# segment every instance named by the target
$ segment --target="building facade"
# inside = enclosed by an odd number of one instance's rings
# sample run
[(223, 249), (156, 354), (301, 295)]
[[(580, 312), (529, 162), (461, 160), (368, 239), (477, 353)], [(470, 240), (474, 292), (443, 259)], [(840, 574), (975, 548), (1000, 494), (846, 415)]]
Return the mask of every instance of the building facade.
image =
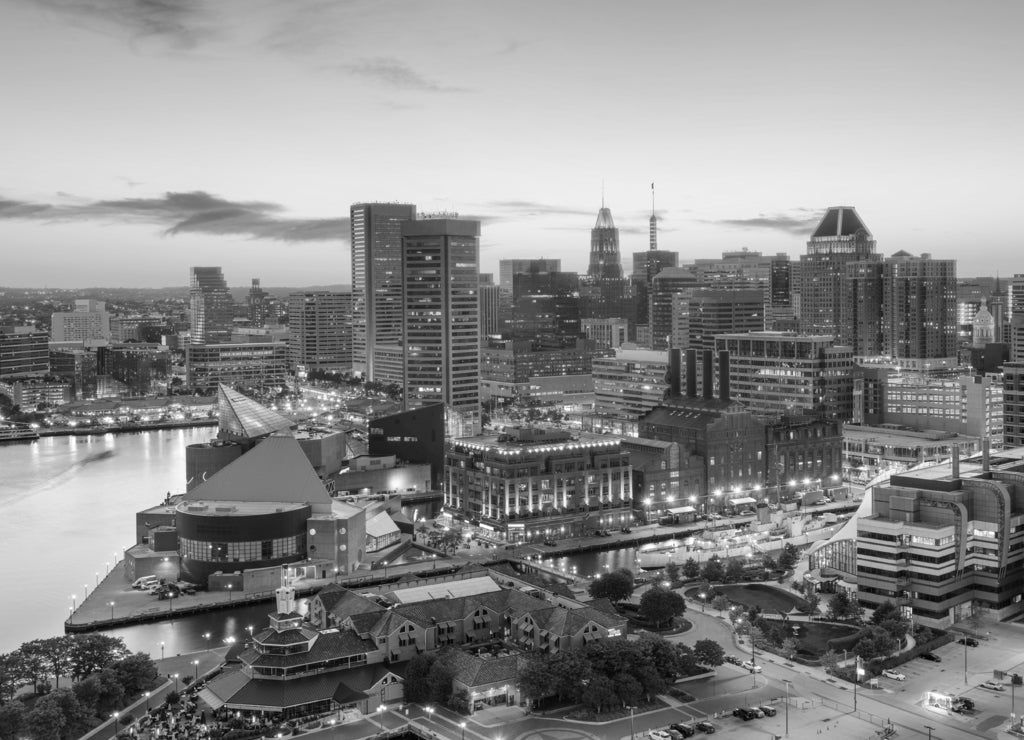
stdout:
[(622, 418), (636, 419), (662, 402), (668, 389), (666, 377), (668, 369), (668, 351), (628, 349), (618, 348), (613, 356), (599, 357), (593, 359), (593, 382), (596, 413)]
[(403, 338), (402, 257), (402, 223), (416, 218), (416, 206), (411, 204), (383, 203), (357, 203), (350, 207), (351, 268), (353, 300), (353, 370), (364, 375), (370, 380), (380, 381), (375, 372), (375, 345), (400, 346)]
[(289, 332), (288, 346), (292, 368), (303, 367), (305, 371), (320, 370), (344, 374), (352, 369), (352, 293), (315, 291), (290, 294), (288, 300)]
[(35, 377), (46, 375), (50, 371), (49, 356), (49, 337), (47, 333), (38, 331), (32, 327), (9, 327), (0, 327), (0, 378)]
[(186, 346), (186, 386), (209, 393), (221, 383), (230, 386), (241, 386), (261, 389), (278, 386), (287, 386), (289, 379), (289, 358), (288, 345), (283, 342), (253, 342), (234, 344), (192, 345)]
[(516, 428), (505, 433), (451, 440), (446, 451), (445, 506), (472, 520), (511, 543), (539, 542), (589, 534), (596, 530), (626, 526), (631, 520), (633, 484), (629, 456), (617, 438), (555, 429)]
[(479, 277), (479, 245), (480, 223), (476, 221), (441, 218), (405, 222), (400, 226), (403, 246), (405, 367), (405, 404), (410, 408), (441, 402), (445, 404), (448, 414), (448, 433), (452, 436), (472, 436), (481, 429), (480, 384)]
[(1011, 447), (1024, 446), (1024, 363), (1018, 362), (1013, 362), (1003, 365), (1003, 406), (1004, 444)]
[(833, 336), (811, 336), (785, 332), (751, 332), (744, 334), (726, 334), (718, 336), (716, 344), (718, 352), (727, 351), (729, 359), (728, 371), (731, 396), (756, 413), (771, 415), (817, 414), (848, 421), (853, 415), (853, 355), (851, 347), (835, 346)]
[(88, 299), (81, 299), (74, 302), (74, 310), (70, 312), (54, 312), (51, 317), (51, 340), (55, 343), (73, 342), (93, 344), (108, 342), (111, 338), (111, 315), (106, 310), (105, 302)]
[(189, 296), (191, 314), (190, 333), (190, 343), (196, 345), (209, 345), (230, 342), (234, 315), (234, 301), (228, 289), (220, 267), (190, 267)]

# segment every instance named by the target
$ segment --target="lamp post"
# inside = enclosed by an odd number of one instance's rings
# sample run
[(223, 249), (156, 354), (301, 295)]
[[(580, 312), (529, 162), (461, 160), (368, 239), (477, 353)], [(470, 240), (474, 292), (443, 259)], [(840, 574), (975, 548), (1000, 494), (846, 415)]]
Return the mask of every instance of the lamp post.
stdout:
[(425, 707), (424, 706), (424, 710), (427, 714), (427, 718), (429, 722), (431, 718), (434, 711), (435, 711), (433, 707), (429, 706)]
[(230, 584), (227, 584), (227, 588), (229, 596), (228, 601), (230, 602), (231, 600), (233, 584), (228, 583)]
[(789, 713), (790, 691), (790, 686), (792, 682), (789, 680), (784, 680), (786, 687), (786, 703), (785, 726), (785, 734), (787, 738), (789, 735)]
[(116, 602), (112, 601), (108, 603), (111, 609), (111, 620), (115, 619), (114, 618), (114, 611), (115, 603)]
[(206, 642), (206, 647), (207, 651), (209, 650), (209, 646), (211, 637), (211, 632), (207, 632), (202, 635), (203, 636)]
[(631, 729), (630, 740), (635, 740), (634, 716), (635, 706), (629, 706), (628, 708), (630, 712), (630, 725)]
[(198, 670), (199, 660), (197, 659), (192, 661), (194, 668), (194, 680), (197, 684), (198, 680)]
[(465, 740), (465, 733), (466, 723), (467, 722), (463, 721), (460, 723), (461, 733), (461, 740)]
[(120, 713), (116, 711), (112, 713), (112, 733), (111, 737), (116, 739), (117, 729), (117, 721)]
[(855, 655), (855, 669), (854, 692), (854, 703), (853, 707), (855, 712), (857, 709), (857, 692), (859, 684), (860, 675), (862, 674), (863, 670), (861, 666), (861, 659), (859, 655)]
[(148, 714), (150, 710), (150, 699), (151, 693), (152, 692), (149, 691), (145, 692), (146, 701), (147, 713)]
[(701, 592), (699, 595), (702, 601), (701, 603), (702, 609), (702, 613), (705, 613), (706, 601), (707, 596), (706, 592)]
[(379, 722), (381, 732), (383, 732), (385, 728), (383, 722), (383, 714), (386, 707), (382, 704), (380, 704), (377, 709), (378, 717), (378, 724)]
[(160, 645), (161, 651), (161, 660), (163, 660), (165, 656), (165, 643), (161, 641)]
[(174, 673), (173, 676), (175, 683), (175, 692), (179, 691), (178, 690), (178, 685), (179, 673)]
[(968, 659), (967, 650), (968, 646), (966, 637), (963, 638), (964, 648), (964, 682), (967, 686), (967, 667)]

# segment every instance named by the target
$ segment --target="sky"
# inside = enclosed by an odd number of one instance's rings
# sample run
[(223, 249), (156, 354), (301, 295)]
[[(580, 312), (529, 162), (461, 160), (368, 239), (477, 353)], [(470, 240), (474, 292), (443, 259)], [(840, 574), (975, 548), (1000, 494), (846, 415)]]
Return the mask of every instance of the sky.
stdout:
[(411, 201), (423, 212), (452, 212), (482, 220), (481, 270), (496, 272), (499, 258), (561, 257), (564, 269), (586, 271), (590, 234), (603, 197), (619, 228), (624, 269), (631, 270), (631, 252), (646, 249), (653, 182), (661, 248), (678, 250), (684, 262), (742, 248), (798, 256), (826, 206), (854, 205), (886, 256), (900, 250), (957, 260), (960, 276), (1024, 272), (1016, 213), (1021, 199), (1024, 44), (1019, 43), (1024, 2), (796, 2), (544, 0), (407, 2), (403, 0), (6, 0), (0, 7), (0, 121), (0, 287), (160, 287), (186, 284), (189, 265), (221, 265), (229, 285), (317, 285), (349, 282), (348, 212), (352, 202)]

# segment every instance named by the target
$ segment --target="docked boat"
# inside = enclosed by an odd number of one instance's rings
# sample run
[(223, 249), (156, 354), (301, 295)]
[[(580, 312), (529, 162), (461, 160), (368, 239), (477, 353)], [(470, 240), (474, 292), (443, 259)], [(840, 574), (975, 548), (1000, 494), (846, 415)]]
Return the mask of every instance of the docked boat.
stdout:
[(19, 441), (31, 441), (39, 439), (39, 433), (27, 424), (9, 423), (4, 424), (0, 424), (0, 443)]

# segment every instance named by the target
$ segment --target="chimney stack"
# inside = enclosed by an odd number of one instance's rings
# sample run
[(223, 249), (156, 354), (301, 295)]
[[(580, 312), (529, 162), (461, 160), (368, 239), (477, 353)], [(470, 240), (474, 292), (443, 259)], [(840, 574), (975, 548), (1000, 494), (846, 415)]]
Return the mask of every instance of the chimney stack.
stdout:
[(720, 400), (724, 402), (730, 402), (729, 372), (729, 352), (726, 350), (720, 350), (718, 354), (719, 395)]
[(714, 397), (713, 380), (713, 350), (704, 350), (703, 355), (703, 398), (706, 400), (712, 400)]
[(691, 399), (696, 398), (696, 377), (697, 373), (696, 350), (691, 348), (685, 349), (686, 357), (686, 397)]
[(682, 350), (673, 347), (669, 351), (669, 398), (678, 398), (681, 394), (681, 358)]
[(990, 470), (990, 437), (985, 437), (982, 441), (982, 471), (986, 473)]
[(951, 446), (952, 458), (952, 479), (960, 479), (960, 473), (959, 446), (955, 444)]

